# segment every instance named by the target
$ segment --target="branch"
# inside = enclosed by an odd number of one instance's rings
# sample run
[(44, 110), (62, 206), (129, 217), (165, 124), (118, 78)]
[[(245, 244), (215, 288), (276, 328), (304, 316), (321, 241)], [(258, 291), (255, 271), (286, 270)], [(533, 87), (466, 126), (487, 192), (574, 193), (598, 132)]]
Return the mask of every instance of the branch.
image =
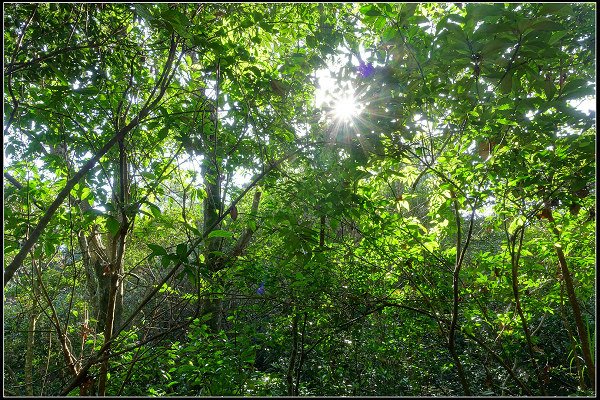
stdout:
[[(143, 120), (163, 96), (170, 81), (166, 78), (173, 63), (175, 50), (177, 43), (172, 39), (169, 55), (161, 78), (152, 91), (146, 103), (137, 116), (128, 124), (117, 132), (92, 158), (70, 179), (35, 227), (29, 237), (13, 260), (6, 268), (4, 274), (4, 287), (10, 281), (17, 269), (21, 266), (29, 251), (37, 241), (43, 231), (50, 221), (52, 217), (64, 200), (70, 193), (73, 188), (83, 177), (88, 172), (94, 167), (101, 157), (105, 155), (112, 147)], [(153, 102), (152, 99), (159, 85), (162, 87)]]

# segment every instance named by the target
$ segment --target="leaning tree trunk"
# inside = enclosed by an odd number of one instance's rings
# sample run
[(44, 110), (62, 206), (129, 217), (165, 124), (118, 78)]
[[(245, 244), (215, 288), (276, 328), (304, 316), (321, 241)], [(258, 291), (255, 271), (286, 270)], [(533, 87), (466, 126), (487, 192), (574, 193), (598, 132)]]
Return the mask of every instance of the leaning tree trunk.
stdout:
[(578, 349), (577, 342), (575, 338), (572, 327), (568, 319), (565, 311), (564, 298), (564, 286), (562, 283), (560, 286), (560, 313), (563, 324), (567, 332), (571, 346), (571, 351), (573, 355), (573, 359), (575, 363), (577, 371), (577, 375), (579, 379), (579, 384), (582, 390), (586, 390), (587, 386), (585, 380), (585, 374), (580, 361), (580, 357), (578, 355)]
[[(572, 310), (578, 335), (581, 345), (583, 358), (586, 366), (588, 377), (590, 381), (590, 387), (595, 390), (595, 365), (587, 333), (578, 300), (575, 292), (573, 279), (569, 270), (564, 252), (560, 246), (554, 246), (558, 258), (561, 271), (568, 297)], [(560, 240), (560, 232), (556, 227), (552, 212), (550, 208), (546, 208), (545, 210), (553, 232), (556, 237), (557, 241)]]

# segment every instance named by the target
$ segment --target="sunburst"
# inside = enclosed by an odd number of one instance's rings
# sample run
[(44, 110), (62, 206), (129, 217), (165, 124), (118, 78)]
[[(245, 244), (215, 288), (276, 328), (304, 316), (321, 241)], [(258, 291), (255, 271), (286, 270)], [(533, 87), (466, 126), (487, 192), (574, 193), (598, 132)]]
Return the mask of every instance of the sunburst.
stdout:
[(361, 113), (363, 108), (361, 104), (357, 100), (354, 95), (355, 93), (347, 92), (344, 93), (336, 99), (335, 98), (334, 105), (332, 111), (332, 115), (338, 122), (349, 123), (356, 119)]

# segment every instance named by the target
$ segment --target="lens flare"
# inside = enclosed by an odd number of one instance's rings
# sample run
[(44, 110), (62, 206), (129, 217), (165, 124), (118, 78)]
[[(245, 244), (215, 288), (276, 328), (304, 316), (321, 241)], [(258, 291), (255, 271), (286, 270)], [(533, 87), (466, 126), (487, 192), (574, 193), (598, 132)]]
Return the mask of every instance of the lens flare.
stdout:
[(347, 93), (336, 100), (332, 111), (334, 118), (340, 122), (350, 122), (358, 117), (362, 111), (360, 106), (353, 94)]

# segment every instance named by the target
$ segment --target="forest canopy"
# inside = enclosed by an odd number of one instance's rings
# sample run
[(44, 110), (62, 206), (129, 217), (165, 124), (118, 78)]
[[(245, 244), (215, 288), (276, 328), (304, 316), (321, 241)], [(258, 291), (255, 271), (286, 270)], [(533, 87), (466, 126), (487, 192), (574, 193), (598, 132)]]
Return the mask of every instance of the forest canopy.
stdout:
[(595, 3), (102, 3), (4, 3), (4, 58), (3, 105), (4, 396), (108, 395), (113, 396), (554, 396), (595, 394), (596, 292)]

